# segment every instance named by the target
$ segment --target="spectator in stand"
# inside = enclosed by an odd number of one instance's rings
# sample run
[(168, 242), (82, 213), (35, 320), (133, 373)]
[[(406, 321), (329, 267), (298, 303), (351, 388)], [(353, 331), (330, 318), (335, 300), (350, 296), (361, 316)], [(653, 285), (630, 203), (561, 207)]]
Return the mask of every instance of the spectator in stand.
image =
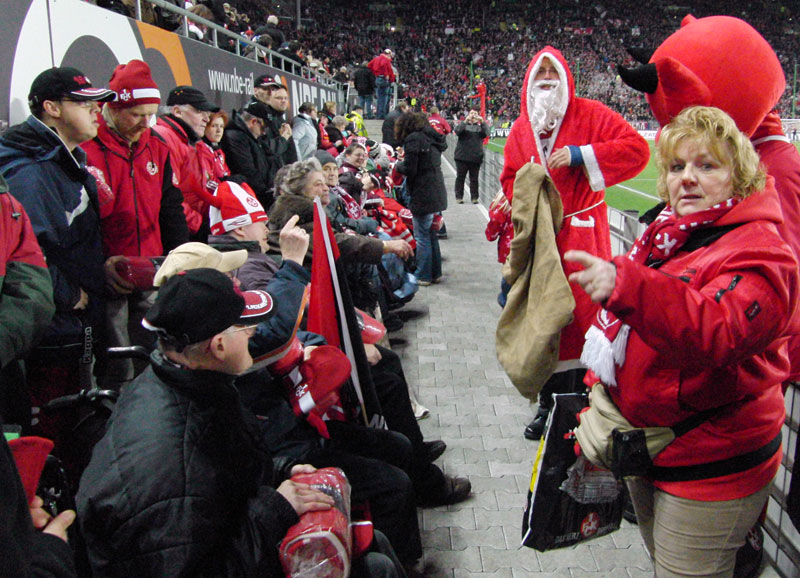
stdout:
[(190, 86), (179, 86), (170, 91), (166, 105), (154, 129), (167, 144), (170, 150), (170, 158), (173, 174), (184, 199), (183, 206), (191, 240), (205, 240), (208, 235), (208, 218), (209, 198), (213, 195), (217, 181), (211, 178), (213, 171), (212, 165), (202, 163), (209, 158), (200, 154), (201, 141), (210, 117), (210, 113), (219, 112), (219, 107), (209, 101), (201, 91)]
[[(208, 30), (208, 26), (202, 23), (187, 18), (175, 31), (175, 33), (205, 43), (210, 43), (211, 37), (207, 35)], [(202, 4), (197, 4), (188, 9), (189, 12), (197, 16), (212, 22), (214, 21), (214, 15), (209, 7)], [(188, 23), (188, 34), (185, 33), (185, 23)]]
[(479, 173), (483, 160), (483, 140), (489, 136), (491, 130), (476, 110), (471, 110), (464, 121), (456, 127), (455, 132), (458, 139), (454, 157), (456, 164), (457, 174), (455, 184), (455, 195), (457, 203), (463, 203), (464, 188), (467, 172), (469, 175), (469, 181), (471, 200), (476, 205), (479, 201)]
[(410, 110), (409, 104), (404, 100), (400, 100), (397, 104), (396, 108), (387, 115), (382, 125), (382, 138), (383, 142), (395, 148), (401, 144), (396, 140), (395, 131), (395, 123), (401, 116)]
[(336, 116), (337, 110), (337, 105), (335, 101), (325, 101), (320, 112), (320, 116), (326, 116), (330, 122)]
[(377, 98), (377, 119), (384, 119), (389, 112), (390, 86), (397, 81), (395, 75), (392, 65), (393, 53), (391, 49), (387, 48), (382, 53), (375, 57), (369, 62), (368, 67), (375, 76), (375, 82)]
[(31, 348), (50, 325), (55, 312), (55, 305), (53, 301), (53, 282), (28, 216), (21, 204), (11, 195), (6, 181), (0, 175), (0, 326), (4, 329), (0, 337), (0, 423), (25, 425), (25, 434), (31, 421), (31, 406), (20, 360)]
[(338, 115), (333, 118), (329, 124), (325, 127), (330, 141), (339, 153), (345, 149), (347, 145), (347, 140), (345, 134), (345, 128), (347, 125), (347, 120), (344, 116)]
[(398, 172), (406, 176), (406, 184), (411, 201), (409, 208), (413, 214), (414, 236), (417, 242), (417, 268), (415, 273), (421, 286), (428, 286), (434, 283), (440, 283), (442, 279), (441, 256), (438, 236), (432, 229), (434, 214), (444, 211), (447, 207), (446, 189), (441, 168), (441, 154), (448, 148), (444, 136), (437, 133), (429, 124), (426, 113), (409, 112), (399, 118), (395, 129), (398, 141), (402, 143), (404, 153), (403, 160), (397, 164), (396, 168)]
[(452, 132), (452, 128), (445, 118), (440, 115), (440, 109), (436, 106), (430, 106), (428, 121), (431, 125), (438, 133), (446, 136)]
[(305, 102), (298, 108), (298, 114), (293, 118), (292, 125), (292, 138), (297, 150), (297, 156), (299, 160), (305, 160), (312, 157), (319, 145), (320, 141), (320, 134), (317, 125), (317, 107), (311, 102)]
[(341, 66), (337, 72), (333, 76), (333, 80), (340, 83), (344, 84), (348, 84), (350, 82), (350, 78), (348, 72), (347, 66)]
[[(204, 574), (229, 577), (282, 574), (276, 546), (302, 513), (330, 509), (335, 501), (323, 492), (287, 479), (292, 475), (313, 472), (315, 468), (284, 459), (275, 464), (258, 436), (252, 415), (243, 410), (233, 379), (253, 364), (247, 345), (257, 323), (273, 315), (273, 301), (266, 292), (238, 292), (226, 274), (207, 268), (187, 271), (168, 280), (159, 290), (159, 299), (146, 315), (146, 327), (158, 335), (159, 347), (151, 362), (151, 368), (123, 391), (104, 438), (98, 443), (77, 499), (90, 560), (96, 575), (113, 576), (171, 577)], [(381, 569), (392, 571), (393, 562), (381, 560)], [(365, 577), (372, 575), (368, 561)]]
[(296, 75), (301, 75), (303, 66), (306, 64), (305, 55), (302, 47), (298, 41), (294, 40), (283, 44), (279, 47), (278, 52), (284, 57), (283, 70)]
[(279, 48), (286, 43), (286, 39), (284, 33), (279, 27), (279, 18), (275, 15), (269, 15), (266, 24), (257, 28), (255, 31), (255, 35), (268, 34), (271, 38), (274, 46)]
[[(103, 88), (94, 88), (82, 72), (73, 67), (50, 68), (34, 78), (28, 97), (31, 114), (26, 121), (9, 129), (0, 139), (0, 170), (17, 197), (16, 219), (21, 219), (24, 207), (46, 260), (52, 283), (52, 297), (56, 306), (56, 313), (38, 345), (26, 359), (27, 384), (31, 405), (35, 408), (56, 397), (77, 393), (81, 387), (80, 368), (92, 363), (91, 356), (84, 360), (85, 350), (104, 345), (105, 285), (104, 260), (98, 211), (98, 195), (95, 180), (86, 167), (86, 155), (79, 145), (97, 136), (99, 103), (114, 99), (113, 91)], [(58, 455), (64, 456), (64, 443), (69, 427), (63, 416), (40, 415), (36, 433), (56, 441)], [(2, 333), (11, 332), (15, 322), (11, 319), (9, 325), (3, 325)], [(31, 302), (35, 303), (36, 291), (31, 291)], [(13, 298), (3, 295), (3, 303)], [(30, 421), (23, 424), (27, 432)]]
[(211, 180), (209, 181), (210, 187), (215, 191), (219, 183), (230, 175), (230, 170), (227, 164), (225, 154), (220, 145), (224, 132), (229, 120), (227, 113), (221, 110), (211, 114), (208, 124), (206, 126), (203, 137), (198, 145), (198, 152), (201, 157), (201, 164), (205, 167), (211, 167)]
[[(0, 576), (19, 578), (77, 578), (73, 551), (68, 543), (67, 530), (75, 519), (75, 510), (65, 510), (53, 518), (43, 507), (43, 500), (37, 496), (30, 504), (18, 471), (15, 459), (4, 436), (0, 436), (0, 487), (4, 488), (0, 500)], [(17, 323), (16, 327), (29, 337), (35, 324), (29, 323), (26, 328)], [(0, 317), (4, 316), (1, 308), (7, 307), (5, 298), (0, 304)], [(31, 318), (29, 309), (23, 318)]]
[(273, 77), (268, 75), (262, 75), (256, 79), (253, 99), (258, 100), (265, 104), (267, 115), (264, 119), (266, 121), (261, 141), (271, 159), (270, 172), (267, 176), (267, 184), (271, 187), (275, 172), (284, 165), (294, 163), (297, 159), (297, 151), (292, 139), (292, 126), (283, 118), (289, 107), (289, 97), (287, 89)]
[(269, 207), (273, 204), (272, 179), (274, 175), (273, 164), (274, 155), (268, 155), (265, 145), (260, 140), (264, 133), (269, 113), (268, 106), (258, 100), (252, 99), (238, 113), (234, 110), (230, 121), (223, 135), (220, 143), (232, 175), (245, 181), (255, 193), (256, 197), (263, 206)]
[[(559, 193), (565, 217), (556, 241), (559, 256), (571, 249), (585, 250), (604, 259), (611, 259), (610, 236), (604, 188), (633, 177), (644, 169), (649, 159), (649, 148), (646, 141), (619, 115), (597, 101), (576, 97), (573, 76), (563, 55), (553, 47), (547, 46), (535, 54), (528, 67), (521, 97), (521, 115), (512, 128), (505, 149), (505, 165), (500, 177), (502, 190), (497, 196), (512, 201), (517, 172), (528, 163), (536, 163), (544, 167)], [(572, 321), (561, 330), (557, 361), (554, 372), (541, 389), (537, 413), (523, 433), (527, 439), (540, 440), (553, 403), (552, 394), (585, 390), (582, 380), (586, 370), (579, 362), (586, 332), (601, 308), (573, 284), (570, 288), (575, 300)], [(575, 263), (563, 263), (568, 276), (579, 268)], [(501, 253), (501, 262), (505, 261), (505, 255)]]
[(376, 86), (376, 80), (375, 76), (369, 68), (367, 62), (363, 61), (359, 67), (355, 71), (353, 77), (353, 83), (358, 95), (358, 102), (364, 113), (366, 119), (370, 119), (374, 118), (372, 113), (373, 101), (373, 97)]
[[(117, 93), (117, 100), (107, 103), (103, 108), (97, 136), (83, 146), (87, 154), (87, 163), (97, 180), (103, 244), (106, 257), (105, 272), (107, 290), (111, 294), (106, 313), (109, 346), (129, 346), (133, 338), (138, 345), (150, 345), (150, 338), (141, 334), (141, 318), (154, 300), (153, 291), (140, 291), (116, 272), (116, 263), (132, 257), (150, 257), (163, 255), (188, 240), (188, 230), (182, 206), (183, 198), (181, 191), (173, 183), (173, 172), (169, 157), (169, 148), (150, 128), (150, 122), (159, 109), (160, 93), (145, 62), (134, 60), (115, 68), (108, 86)], [(133, 378), (134, 370), (131, 360), (109, 361), (109, 384), (117, 387)]]
[(363, 117), (364, 111), (363, 107), (359, 104), (356, 104), (346, 116), (347, 121), (352, 124), (352, 133), (358, 136), (367, 137), (369, 136)]
[[(320, 196), (324, 206), (330, 202), (329, 190), (326, 179), (318, 160), (314, 158), (292, 164), (283, 185), (283, 192), (276, 200), (274, 207), (270, 212), (269, 229), (269, 253), (280, 254), (279, 234), (283, 227), (293, 215), (300, 215), (300, 220), (297, 224), (309, 233), (313, 233), (313, 199)], [(382, 241), (375, 238), (336, 232), (336, 238), (344, 262), (359, 262), (373, 264), (379, 263), (382, 255), (386, 253), (393, 253), (404, 259), (411, 257), (412, 249), (406, 241)], [(304, 265), (310, 267), (313, 247), (313, 243), (309, 248)]]

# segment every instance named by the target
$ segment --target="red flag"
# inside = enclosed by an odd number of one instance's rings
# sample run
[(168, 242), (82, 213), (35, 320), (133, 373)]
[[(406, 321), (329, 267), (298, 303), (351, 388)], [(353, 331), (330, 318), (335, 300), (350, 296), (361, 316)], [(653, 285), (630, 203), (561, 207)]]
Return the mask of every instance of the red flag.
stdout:
[(370, 371), (347, 282), (338, 259), (339, 251), (330, 225), (320, 199), (316, 198), (314, 202), (315, 208), (314, 216), (311, 294), (307, 330), (323, 335), (329, 344), (338, 346), (347, 356), (351, 364), (351, 383), (357, 398), (359, 409), (365, 424), (373, 427), (385, 428), (385, 421), (380, 410), (380, 403), (375, 392)]
[(313, 228), (313, 253), (311, 279), (311, 292), (309, 306), (307, 327), (309, 331), (322, 335), (329, 344), (341, 347), (341, 342), (337, 312), (338, 308), (332, 281), (332, 265), (325, 243), (325, 231), (330, 242), (331, 251), (333, 260), (339, 259), (339, 252), (330, 223), (326, 217), (322, 223), (319, 211), (315, 205)]

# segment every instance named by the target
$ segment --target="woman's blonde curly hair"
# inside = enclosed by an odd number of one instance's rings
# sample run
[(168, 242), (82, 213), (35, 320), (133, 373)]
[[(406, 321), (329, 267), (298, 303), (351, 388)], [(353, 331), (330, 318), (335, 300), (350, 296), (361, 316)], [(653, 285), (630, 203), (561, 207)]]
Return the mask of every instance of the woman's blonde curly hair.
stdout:
[(666, 180), (671, 164), (675, 158), (676, 150), (680, 143), (686, 140), (696, 141), (705, 146), (713, 157), (724, 166), (732, 169), (732, 179), (733, 197), (742, 199), (764, 188), (766, 180), (766, 173), (754, 148), (747, 135), (739, 131), (731, 117), (718, 108), (695, 106), (685, 109), (663, 128), (657, 146), (656, 162), (659, 172), (657, 184), (658, 195), (663, 200), (669, 202)]

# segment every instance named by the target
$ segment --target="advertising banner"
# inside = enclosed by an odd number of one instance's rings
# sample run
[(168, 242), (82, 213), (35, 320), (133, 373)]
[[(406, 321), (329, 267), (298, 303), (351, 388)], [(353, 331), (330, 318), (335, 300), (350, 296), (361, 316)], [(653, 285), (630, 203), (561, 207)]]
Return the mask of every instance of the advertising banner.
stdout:
[(141, 58), (149, 64), (164, 99), (171, 89), (178, 85), (192, 85), (205, 93), (208, 98), (227, 111), (240, 108), (251, 96), (255, 78), (266, 73), (275, 75), (289, 92), (291, 117), (303, 102), (310, 101), (320, 106), (325, 101), (343, 101), (337, 90), (210, 46), (100, 8), (79, 0), (16, 0), (3, 4), (4, 17), (0, 23), (0, 49), (7, 57), (0, 62), (0, 94), (9, 96), (0, 100), (0, 122), (16, 124), (28, 116), (27, 95), (32, 81), (40, 72), (53, 66), (73, 66), (85, 73), (97, 87), (106, 85), (116, 65)]

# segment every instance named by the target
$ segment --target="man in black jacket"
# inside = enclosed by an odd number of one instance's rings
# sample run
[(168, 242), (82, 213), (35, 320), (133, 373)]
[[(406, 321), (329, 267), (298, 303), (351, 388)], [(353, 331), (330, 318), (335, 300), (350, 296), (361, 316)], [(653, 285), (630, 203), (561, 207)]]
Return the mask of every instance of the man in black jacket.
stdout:
[(273, 202), (273, 178), (277, 169), (273, 170), (274, 158), (267, 153), (268, 149), (259, 140), (264, 133), (269, 111), (267, 106), (258, 100), (250, 100), (238, 114), (235, 110), (223, 135), (220, 145), (226, 156), (226, 160), (233, 176), (241, 178), (253, 189), (259, 202), (268, 210)]
[(266, 106), (265, 125), (263, 134), (260, 141), (266, 152), (272, 159), (273, 168), (268, 180), (272, 182), (275, 174), (282, 166), (296, 162), (298, 158), (292, 135), (292, 127), (286, 120), (285, 116), (289, 107), (289, 97), (287, 89), (274, 77), (267, 75), (262, 75), (256, 79), (253, 96), (250, 102), (259, 101)]
[(260, 444), (233, 384), (235, 377), (253, 365), (247, 344), (256, 324), (273, 314), (273, 302), (266, 292), (239, 293), (225, 274), (205, 267), (174, 276), (161, 287), (156, 304), (147, 312), (143, 325), (158, 335), (160, 348), (152, 355), (150, 367), (122, 392), (104, 437), (95, 447), (91, 463), (84, 474), (77, 500), (81, 523), (95, 577), (149, 577), (196, 576), (233, 577), (282, 575), (276, 546), (303, 512), (331, 508), (334, 499), (308, 486), (281, 479), (314, 468), (287, 463), (275, 464)]
[(372, 103), (376, 84), (376, 79), (373, 73), (367, 66), (368, 62), (364, 61), (354, 72), (353, 77), (354, 87), (358, 93), (359, 103), (364, 109), (364, 119), (373, 119), (372, 108)]
[(476, 110), (471, 110), (463, 122), (457, 126), (455, 130), (458, 140), (454, 155), (457, 171), (455, 186), (455, 195), (457, 203), (463, 203), (464, 184), (468, 172), (471, 200), (476, 205), (479, 201), (479, 173), (483, 158), (483, 140), (489, 136), (491, 130)]
[(403, 143), (398, 142), (395, 136), (395, 123), (398, 118), (410, 110), (408, 103), (404, 100), (400, 100), (397, 104), (396, 108), (387, 115), (382, 125), (382, 136), (383, 142), (395, 148)]

